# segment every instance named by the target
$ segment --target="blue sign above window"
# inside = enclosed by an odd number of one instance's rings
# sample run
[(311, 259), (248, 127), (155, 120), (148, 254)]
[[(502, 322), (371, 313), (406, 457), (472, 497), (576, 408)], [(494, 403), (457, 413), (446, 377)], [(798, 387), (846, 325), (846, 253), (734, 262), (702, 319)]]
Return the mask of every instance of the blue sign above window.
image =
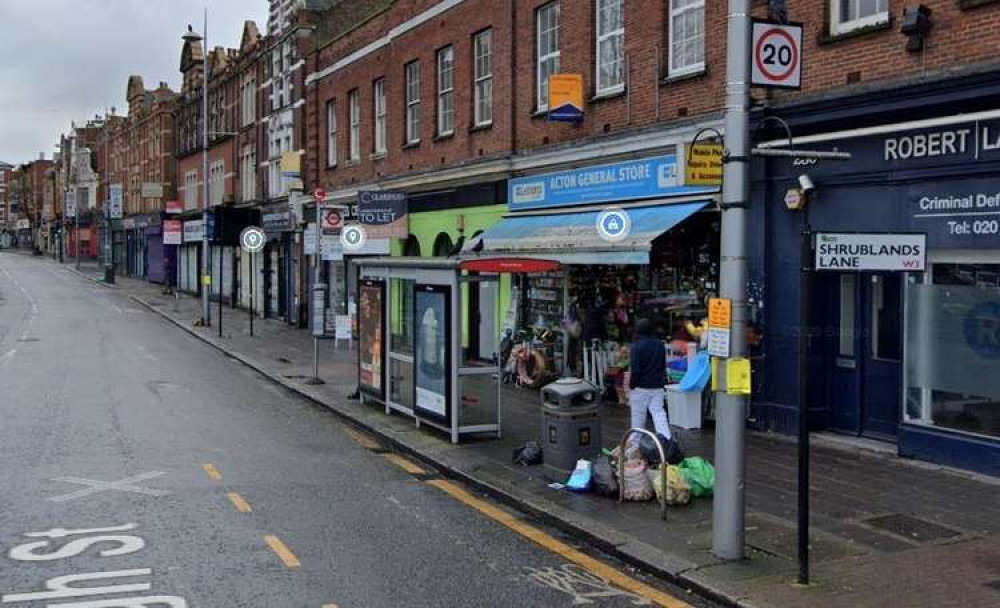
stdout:
[(513, 179), (508, 182), (508, 206), (511, 211), (519, 211), (545, 208), (616, 202), (661, 197), (709, 193), (717, 191), (716, 187), (684, 187), (675, 155), (668, 155), (632, 161), (588, 167), (579, 169)]

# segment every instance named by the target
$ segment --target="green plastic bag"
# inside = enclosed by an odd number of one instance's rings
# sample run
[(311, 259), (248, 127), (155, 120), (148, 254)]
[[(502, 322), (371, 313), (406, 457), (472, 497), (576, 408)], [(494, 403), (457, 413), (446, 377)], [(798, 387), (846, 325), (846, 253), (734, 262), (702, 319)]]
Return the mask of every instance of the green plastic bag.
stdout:
[(697, 497), (706, 496), (712, 496), (714, 490), (715, 474), (714, 468), (712, 464), (706, 460), (700, 457), (690, 457), (685, 459), (680, 463), (679, 468), (691, 491), (692, 495)]

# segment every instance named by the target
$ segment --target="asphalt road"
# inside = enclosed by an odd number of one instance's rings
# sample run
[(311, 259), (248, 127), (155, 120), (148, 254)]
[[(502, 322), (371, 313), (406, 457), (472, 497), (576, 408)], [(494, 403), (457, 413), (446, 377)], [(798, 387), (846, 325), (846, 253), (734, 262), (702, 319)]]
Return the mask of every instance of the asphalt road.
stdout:
[[(119, 295), (49, 261), (0, 251), (0, 607), (123, 608), (153, 607), (261, 608), (433, 606), (627, 606), (647, 604), (469, 506), (361, 443), (332, 415), (289, 394)], [(632, 579), (671, 593), (677, 592), (599, 557)]]

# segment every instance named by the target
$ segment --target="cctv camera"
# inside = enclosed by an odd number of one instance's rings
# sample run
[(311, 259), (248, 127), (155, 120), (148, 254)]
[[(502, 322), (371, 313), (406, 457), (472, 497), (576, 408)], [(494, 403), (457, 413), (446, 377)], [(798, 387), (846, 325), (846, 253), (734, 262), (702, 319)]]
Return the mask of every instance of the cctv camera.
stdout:
[(798, 182), (803, 193), (809, 193), (817, 188), (808, 174), (803, 174), (798, 177)]

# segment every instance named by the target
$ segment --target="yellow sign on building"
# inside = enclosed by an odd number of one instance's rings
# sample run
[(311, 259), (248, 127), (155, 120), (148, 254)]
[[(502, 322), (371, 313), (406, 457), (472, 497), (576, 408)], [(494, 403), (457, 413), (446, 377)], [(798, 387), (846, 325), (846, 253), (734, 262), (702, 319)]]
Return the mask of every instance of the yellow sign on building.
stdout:
[(282, 176), (288, 178), (297, 178), (300, 176), (301, 156), (299, 152), (290, 151), (282, 153), (280, 161), (280, 167)]
[(574, 122), (582, 120), (584, 116), (583, 107), (583, 76), (579, 74), (554, 74), (549, 76), (549, 120)]
[(716, 143), (685, 144), (685, 178), (684, 182), (686, 186), (718, 186), (722, 184), (723, 170), (722, 158), (723, 154), (723, 145)]

